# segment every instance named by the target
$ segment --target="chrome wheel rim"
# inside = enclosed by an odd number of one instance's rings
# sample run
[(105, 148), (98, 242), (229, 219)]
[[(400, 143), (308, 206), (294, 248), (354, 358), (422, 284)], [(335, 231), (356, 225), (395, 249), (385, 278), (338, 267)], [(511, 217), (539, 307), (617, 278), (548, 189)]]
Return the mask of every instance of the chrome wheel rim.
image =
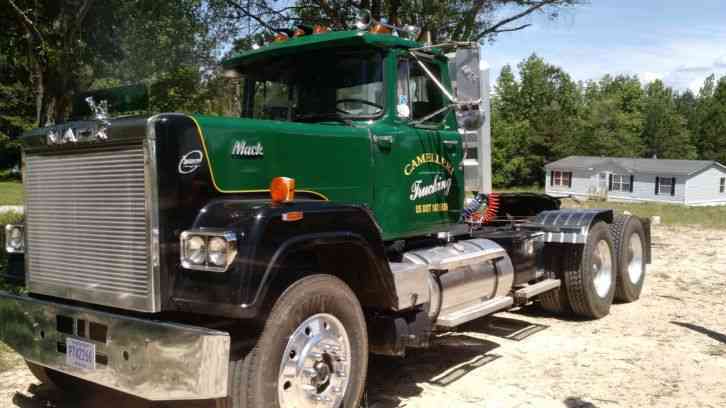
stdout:
[(628, 250), (628, 276), (631, 283), (636, 284), (639, 282), (643, 274), (643, 247), (641, 239), (637, 233), (634, 233), (630, 236)]
[(350, 341), (344, 326), (336, 317), (330, 314), (322, 313), (311, 316), (300, 324), (292, 334), (289, 339), (283, 355), (279, 371), (278, 388), (279, 403), (281, 408), (336, 408), (341, 406), (349, 382), (351, 366), (350, 359)]
[(593, 281), (596, 292), (599, 297), (604, 298), (606, 297), (610, 290), (612, 285), (612, 254), (610, 246), (605, 240), (601, 240), (597, 245), (594, 252), (592, 260), (592, 271)]

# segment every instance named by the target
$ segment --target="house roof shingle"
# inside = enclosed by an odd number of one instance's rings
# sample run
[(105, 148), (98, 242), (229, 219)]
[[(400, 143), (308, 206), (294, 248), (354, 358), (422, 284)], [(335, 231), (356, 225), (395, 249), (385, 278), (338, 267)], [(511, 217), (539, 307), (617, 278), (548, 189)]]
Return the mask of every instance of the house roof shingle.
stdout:
[(655, 159), (631, 158), (620, 158), (585, 156), (570, 156), (545, 165), (546, 169), (558, 168), (563, 169), (596, 170), (615, 166), (620, 167), (631, 173), (639, 173), (676, 176), (685, 175), (691, 175), (699, 172), (713, 165), (717, 165), (726, 170), (726, 167), (715, 161), (693, 160)]

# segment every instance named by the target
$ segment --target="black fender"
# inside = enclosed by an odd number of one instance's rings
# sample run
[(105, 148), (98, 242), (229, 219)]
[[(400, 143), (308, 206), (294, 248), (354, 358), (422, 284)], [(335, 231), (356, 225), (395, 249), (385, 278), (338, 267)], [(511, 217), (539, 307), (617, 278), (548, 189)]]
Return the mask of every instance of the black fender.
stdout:
[(568, 244), (582, 244), (586, 243), (588, 234), (591, 226), (600, 221), (612, 223), (613, 219), (613, 210), (609, 209), (560, 209), (558, 210), (544, 211), (538, 214), (533, 222), (520, 226), (523, 228), (531, 230), (539, 230), (545, 232), (544, 239), (545, 242)]
[(222, 229), (238, 234), (238, 255), (234, 263), (226, 273), (209, 273), (197, 271), (180, 271), (172, 296), (172, 302), (178, 310), (236, 318), (261, 318), (282, 292), (294, 281), (310, 274), (328, 273), (339, 277), (351, 286), (365, 308), (390, 309), (397, 301), (393, 277), (386, 258), (380, 229), (368, 207), (313, 200), (301, 200), (283, 204), (273, 204), (268, 200), (221, 199), (211, 202), (201, 210), (191, 229)]

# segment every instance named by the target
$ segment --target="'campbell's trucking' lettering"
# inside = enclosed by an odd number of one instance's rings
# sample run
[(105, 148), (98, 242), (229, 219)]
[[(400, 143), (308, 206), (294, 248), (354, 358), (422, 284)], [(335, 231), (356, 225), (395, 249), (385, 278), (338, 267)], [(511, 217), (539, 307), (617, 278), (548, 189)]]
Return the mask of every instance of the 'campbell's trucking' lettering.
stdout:
[(409, 163), (404, 166), (404, 174), (409, 177), (417, 168), (424, 164), (429, 163), (436, 164), (442, 167), (446, 170), (449, 175), (453, 174), (454, 169), (452, 165), (447, 160), (447, 159), (435, 153), (424, 153), (419, 155)]
[(448, 178), (444, 178), (437, 174), (431, 184), (423, 184), (423, 180), (418, 180), (414, 181), (411, 187), (411, 192), (410, 199), (411, 201), (430, 196), (443, 191), (444, 195), (448, 195), (452, 184), (452, 179)]

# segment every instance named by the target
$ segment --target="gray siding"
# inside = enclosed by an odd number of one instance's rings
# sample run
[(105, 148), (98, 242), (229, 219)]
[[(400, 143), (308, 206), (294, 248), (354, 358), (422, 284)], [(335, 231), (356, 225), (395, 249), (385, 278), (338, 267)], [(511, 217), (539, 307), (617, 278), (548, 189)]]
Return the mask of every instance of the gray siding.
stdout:
[(686, 204), (691, 205), (719, 205), (726, 204), (726, 193), (719, 193), (720, 179), (726, 176), (726, 170), (716, 165), (715, 165), (693, 176), (688, 180), (686, 188)]
[(550, 183), (551, 171), (546, 171), (545, 192), (550, 195), (555, 196), (584, 195), (591, 195), (590, 189), (593, 185), (591, 172), (576, 170), (567, 170), (563, 169), (557, 171), (569, 172), (573, 172), (572, 181), (572, 185), (571, 189), (566, 186), (551, 186)]
[(675, 195), (665, 194), (655, 194), (655, 183), (656, 177), (664, 178), (668, 177), (645, 174), (636, 174), (634, 180), (634, 187), (632, 193), (616, 192), (608, 192), (608, 199), (615, 201), (647, 201), (668, 203), (685, 204), (686, 176), (676, 177), (676, 184)]
[[(633, 192), (627, 192), (611, 191), (607, 192), (607, 199), (613, 201), (619, 201), (640, 202), (644, 201), (680, 204), (685, 204), (687, 176), (677, 176), (675, 194), (655, 194), (655, 183), (656, 177), (671, 178), (670, 176), (659, 176), (648, 174), (635, 174)], [(572, 187), (562, 186), (550, 186), (550, 171), (546, 171), (545, 192), (550, 195), (563, 197), (571, 195), (588, 197), (598, 195), (598, 175), (602, 172), (630, 176), (620, 169), (613, 169), (593, 171), (573, 170), (562, 169), (561, 171), (569, 171), (573, 172)]]

